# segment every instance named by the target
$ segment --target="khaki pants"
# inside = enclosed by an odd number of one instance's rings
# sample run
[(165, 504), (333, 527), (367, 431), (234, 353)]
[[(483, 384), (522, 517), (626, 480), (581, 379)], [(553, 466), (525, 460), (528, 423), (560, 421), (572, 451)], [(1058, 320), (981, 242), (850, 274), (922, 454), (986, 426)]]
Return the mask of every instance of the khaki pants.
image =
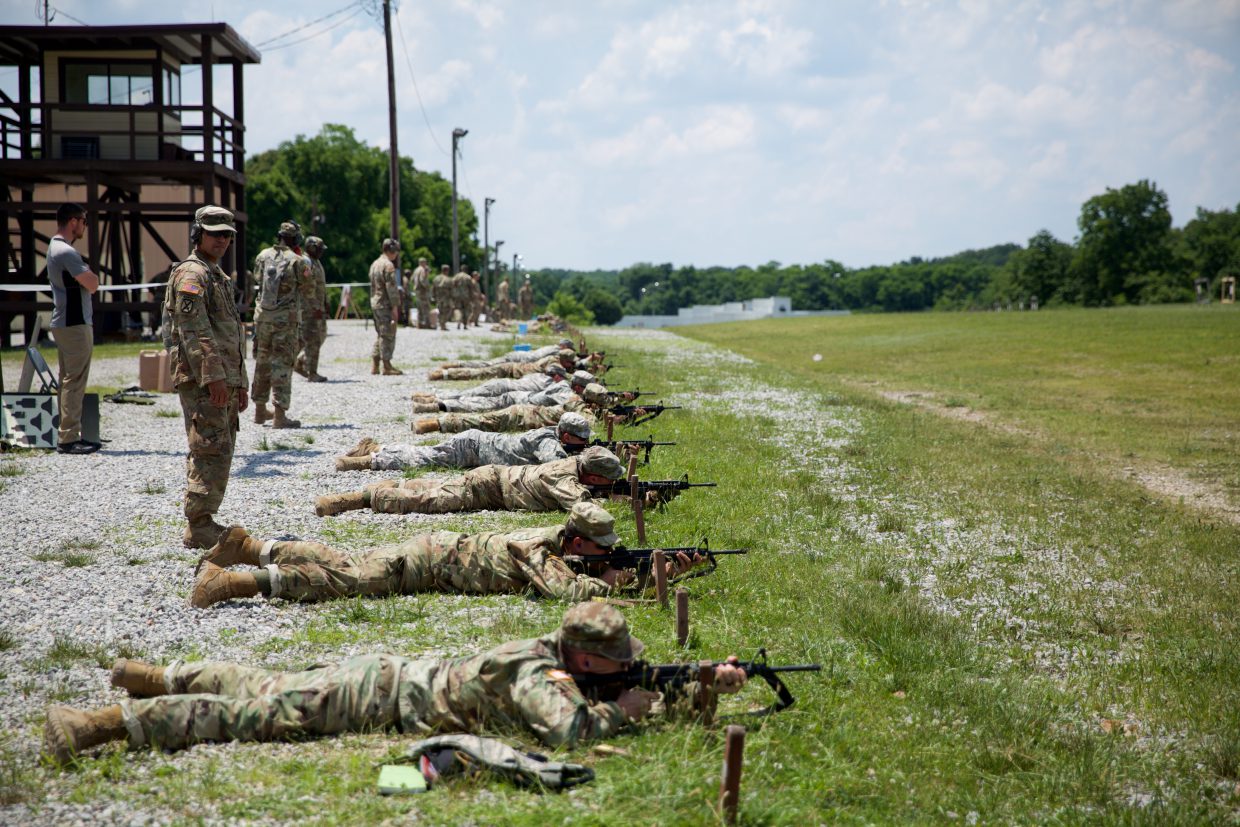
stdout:
[(75, 325), (69, 327), (53, 328), (51, 332), (58, 349), (59, 415), (59, 444), (63, 445), (79, 441), (81, 437), (81, 424), (83, 397), (87, 383), (93, 350), (93, 325)]

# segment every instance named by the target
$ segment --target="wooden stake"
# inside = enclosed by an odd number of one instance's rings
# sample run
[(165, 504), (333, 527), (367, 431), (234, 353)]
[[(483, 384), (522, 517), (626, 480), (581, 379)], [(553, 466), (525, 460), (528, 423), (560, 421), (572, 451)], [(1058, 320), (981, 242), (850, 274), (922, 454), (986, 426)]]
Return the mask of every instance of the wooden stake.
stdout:
[(742, 772), (744, 740), (746, 731), (744, 727), (730, 724), (726, 729), (726, 734), (724, 764), (719, 797), (719, 804), (725, 824), (735, 824), (737, 820), (739, 800), (739, 791)]
[(639, 490), (638, 479), (635, 473), (630, 472), (630, 503), (634, 513), (638, 543), (643, 546), (646, 544), (646, 534), (644, 518), (644, 501)]
[(682, 648), (686, 645), (689, 633), (689, 591), (684, 588), (678, 588), (675, 593), (676, 599), (676, 634), (678, 646)]
[(663, 551), (658, 550), (652, 553), (652, 570), (654, 575), (656, 592), (656, 598), (661, 608), (666, 609), (668, 605), (666, 565), (666, 556)]
[(607, 425), (607, 441), (610, 442), (614, 439), (613, 433), (614, 429), (614, 418), (610, 413), (606, 414), (605, 413)]

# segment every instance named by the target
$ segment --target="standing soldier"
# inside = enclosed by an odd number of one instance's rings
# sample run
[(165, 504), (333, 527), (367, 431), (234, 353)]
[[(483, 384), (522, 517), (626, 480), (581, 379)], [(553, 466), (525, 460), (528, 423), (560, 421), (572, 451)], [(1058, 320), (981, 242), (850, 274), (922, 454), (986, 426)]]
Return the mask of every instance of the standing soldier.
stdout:
[[(252, 393), (255, 403), (255, 423), (260, 424), (271, 418), (272, 428), (298, 428), (301, 422), (286, 417), (291, 403), (292, 367), (295, 360), (301, 313), (301, 298), (305, 284), (309, 279), (309, 270), (302, 256), (292, 249), (301, 243), (300, 226), (291, 220), (281, 223), (276, 244), (260, 252), (255, 261), (254, 271), (259, 281), (260, 292), (255, 302), (255, 327), (256, 361)], [(274, 416), (266, 410), (266, 404), (269, 394), (274, 405)]]
[(460, 271), (451, 278), (451, 290), (452, 300), (459, 317), (457, 329), (464, 329), (468, 327), (473, 299), (473, 282), (463, 262)]
[(303, 295), (301, 327), (302, 351), (294, 365), (295, 370), (312, 382), (325, 382), (326, 378), (318, 374), (317, 369), (321, 347), (326, 337), (326, 315), (327, 307), (325, 271), (320, 260), (327, 246), (318, 236), (309, 236), (304, 243), (309, 271), (308, 286)]
[(496, 288), (496, 298), (495, 303), (498, 317), (497, 321), (504, 322), (512, 316), (511, 299), (508, 279), (505, 275)]
[(210, 548), (225, 529), (213, 520), (226, 491), (240, 415), (248, 405), (246, 364), (244, 359), (242, 323), (235, 305), (232, 282), (217, 265), (234, 237), (234, 215), (219, 206), (204, 206), (196, 212), (190, 235), (195, 250), (172, 270), (166, 287), (165, 306), (169, 319), (174, 382), (180, 397), (188, 441), (187, 476), (184, 511), (188, 523), (182, 539), (187, 548)]
[(432, 283), (433, 295), (439, 314), (438, 321), (440, 330), (447, 330), (447, 325), (453, 315), (452, 278), (450, 274), (449, 265), (444, 264)]
[(530, 319), (533, 315), (534, 300), (533, 291), (529, 276), (527, 275), (524, 282), (518, 292), (518, 298), (520, 318), (525, 319)]
[(376, 330), (377, 338), (372, 351), (372, 375), (379, 375), (382, 360), (382, 375), (403, 375), (403, 372), (391, 365), (395, 344), (396, 324), (399, 318), (400, 303), (396, 279), (396, 268), (394, 263), (399, 254), (399, 242), (389, 238), (382, 242), (382, 254), (371, 265), (369, 274), (372, 315)]
[(481, 279), (479, 271), (473, 271), (471, 274), (472, 288), (472, 299), (470, 319), (470, 323), (474, 326), (479, 326), (479, 319), (486, 307), (486, 297), (481, 285)]
[(421, 329), (430, 329), (430, 304), (432, 292), (432, 287), (426, 258), (419, 258), (418, 267), (413, 271), (412, 282), (417, 304), (417, 312), (418, 316), (417, 327)]

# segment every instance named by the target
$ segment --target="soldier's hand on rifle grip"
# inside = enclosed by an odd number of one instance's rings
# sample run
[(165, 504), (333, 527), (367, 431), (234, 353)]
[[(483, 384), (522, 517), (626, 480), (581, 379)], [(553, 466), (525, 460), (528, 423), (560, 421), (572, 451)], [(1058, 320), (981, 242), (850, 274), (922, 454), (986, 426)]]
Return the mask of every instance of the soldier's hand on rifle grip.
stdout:
[(614, 588), (623, 588), (630, 585), (636, 581), (637, 577), (636, 573), (630, 570), (623, 570), (608, 568), (598, 578)]
[(738, 661), (737, 656), (732, 655), (727, 658), (727, 662), (715, 667), (715, 689), (720, 694), (731, 694), (741, 691), (747, 680), (747, 675), (743, 669), (735, 665)]
[(694, 554), (691, 558), (687, 553), (682, 551), (677, 553), (672, 559), (667, 562), (667, 574), (669, 578), (676, 577), (689, 571), (695, 566), (703, 562), (705, 558), (700, 554)]
[(659, 697), (658, 693), (650, 692), (640, 688), (627, 689), (615, 700), (629, 719), (635, 721), (641, 720), (650, 714), (653, 704)]
[(653, 508), (658, 506), (661, 503), (660, 492), (651, 490), (644, 493), (644, 505), (649, 508)]

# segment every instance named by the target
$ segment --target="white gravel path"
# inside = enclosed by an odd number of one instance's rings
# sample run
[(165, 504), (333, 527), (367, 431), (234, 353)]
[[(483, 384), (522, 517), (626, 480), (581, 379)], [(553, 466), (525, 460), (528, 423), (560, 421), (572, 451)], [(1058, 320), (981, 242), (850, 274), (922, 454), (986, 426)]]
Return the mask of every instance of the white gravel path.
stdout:
[[(310, 614), (281, 604), (247, 600), (209, 611), (191, 609), (186, 601), (198, 552), (182, 548), (185, 435), (176, 394), (163, 394), (153, 407), (101, 402), (104, 450), (84, 457), (41, 452), (0, 458), (23, 473), (0, 478), (0, 636), (9, 642), (0, 646), (0, 730), (32, 730), (14, 746), (36, 750), (31, 723), (56, 693), (86, 707), (115, 700), (102, 669), (85, 661), (49, 672), (39, 664), (56, 643), (72, 643), (110, 652), (127, 651), (159, 661), (197, 650), (207, 640), (211, 658), (253, 661), (252, 647), (275, 636), (283, 636), (304, 625)], [(435, 388), (424, 378), (433, 358), (480, 356), (504, 336), (482, 329), (442, 332), (400, 329), (395, 364), (407, 372), (401, 377), (370, 376), (369, 351), (375, 334), (360, 321), (331, 321), (319, 368), (331, 381), (314, 385), (294, 375), (292, 415), (302, 420), (302, 429), (277, 431), (255, 425), (249, 412), (243, 415), (231, 478), (219, 521), (241, 523), (258, 536), (320, 538), (323, 522), (312, 513), (315, 495), (355, 488), (383, 474), (336, 474), (332, 460), (364, 435), (390, 441), (410, 441), (408, 396), (412, 390)], [(95, 360), (90, 384), (116, 388), (137, 384), (137, 357)], [(409, 528), (442, 518), (364, 513), (366, 521)], [(67, 553), (89, 555), (89, 565), (67, 566), (60, 560), (36, 560), (34, 556)], [(260, 450), (262, 441), (294, 445), (298, 450)]]

